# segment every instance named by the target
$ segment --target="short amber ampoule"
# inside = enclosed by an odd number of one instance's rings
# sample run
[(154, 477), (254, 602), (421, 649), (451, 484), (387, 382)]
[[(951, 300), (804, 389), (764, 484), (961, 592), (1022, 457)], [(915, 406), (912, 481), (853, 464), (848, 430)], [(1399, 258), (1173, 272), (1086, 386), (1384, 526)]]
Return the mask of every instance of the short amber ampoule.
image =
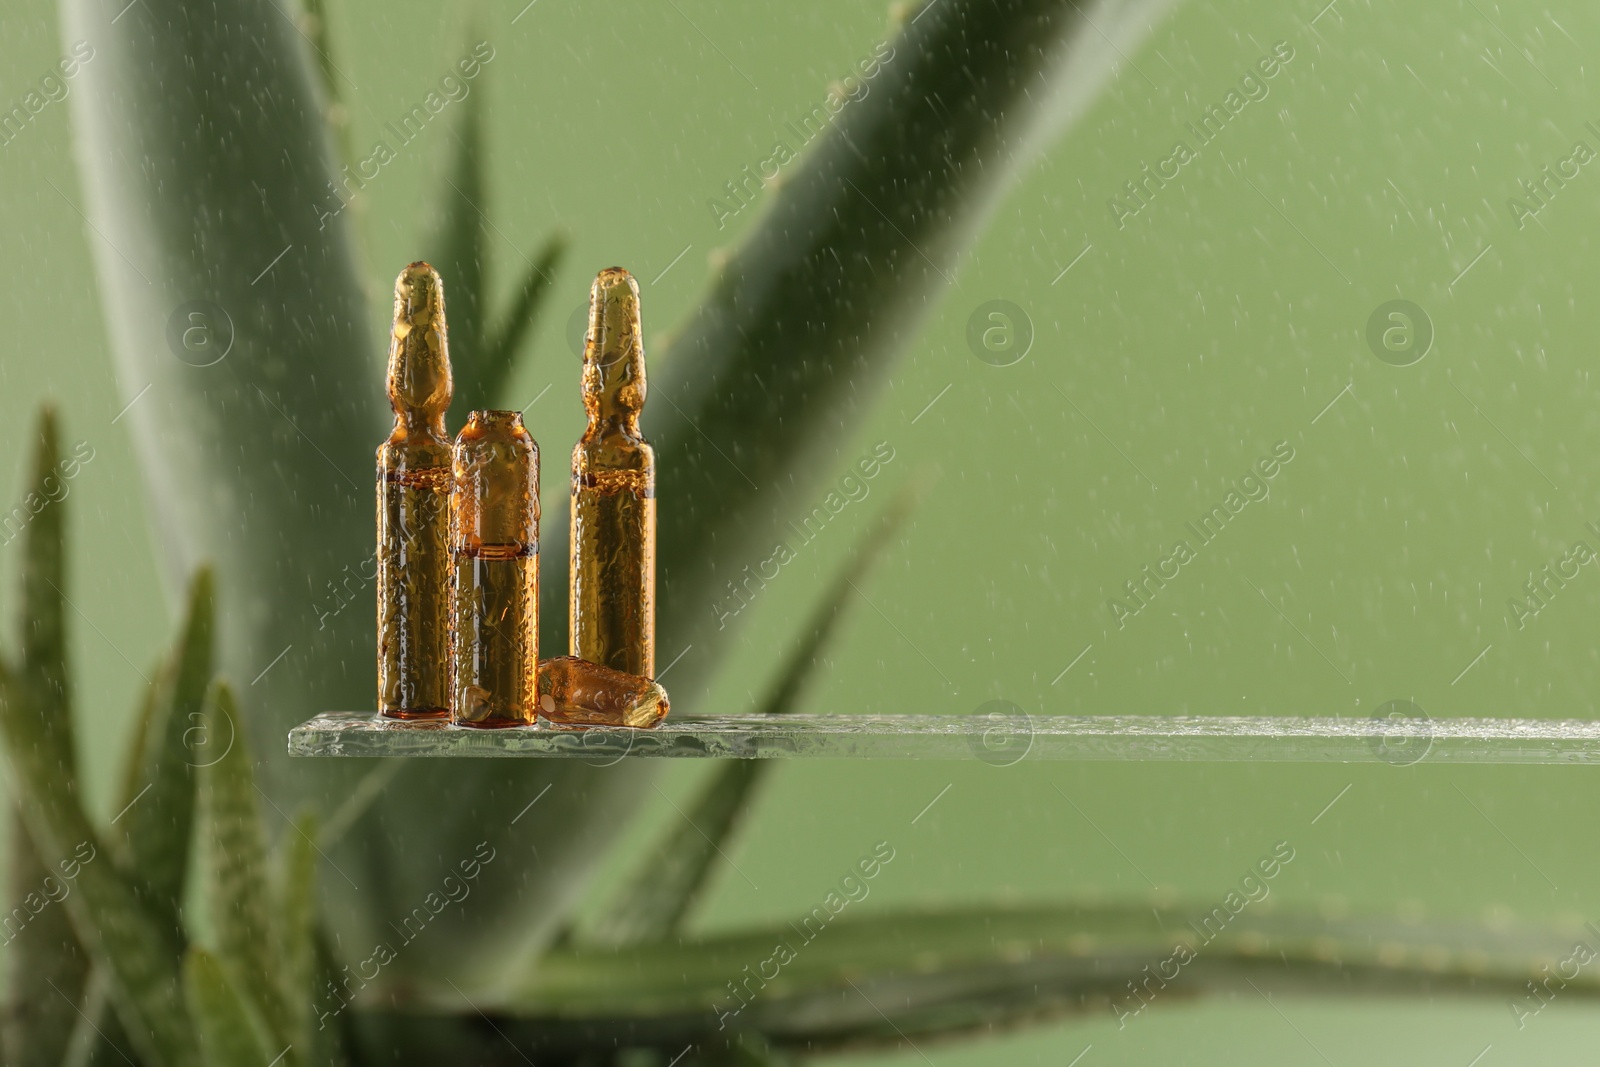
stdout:
[(570, 652), (575, 656), (623, 672), (652, 679), (655, 674), (655, 560), (656, 516), (654, 452), (639, 431), (638, 420), (647, 392), (637, 283), (625, 269), (609, 268), (599, 273), (591, 291), (590, 323), (585, 346), (581, 388), (589, 424), (572, 455), (570, 606)]
[(450, 559), (447, 544), (452, 447), (443, 421), (453, 395), (442, 284), (439, 275), (426, 262), (415, 262), (402, 271), (395, 284), (393, 328), (385, 385), (395, 416), (393, 432), (377, 451), (378, 700), (383, 715), (400, 719), (445, 717), (449, 712)]
[(484, 727), (532, 725), (537, 715), (538, 491), (538, 449), (517, 411), (472, 411), (454, 446), (450, 549), (454, 562), (452, 716), (457, 724)]

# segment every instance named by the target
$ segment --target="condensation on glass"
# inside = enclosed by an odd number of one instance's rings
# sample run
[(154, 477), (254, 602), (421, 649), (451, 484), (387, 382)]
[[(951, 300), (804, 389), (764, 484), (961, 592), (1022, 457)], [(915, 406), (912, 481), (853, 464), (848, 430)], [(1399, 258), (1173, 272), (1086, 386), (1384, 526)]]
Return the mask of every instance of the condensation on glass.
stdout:
[(534, 725), (537, 713), (538, 493), (538, 449), (517, 411), (472, 411), (454, 446), (450, 546), (454, 566), (452, 674), (452, 717), (457, 724), (481, 727)]
[(646, 396), (646, 370), (641, 335), (639, 288), (630, 273), (618, 267), (601, 271), (593, 284), (581, 388), (589, 423), (572, 454), (570, 604), (570, 652), (584, 660), (647, 679), (655, 676), (655, 546), (656, 532), (655, 455), (639, 431), (639, 418)]
[(377, 451), (377, 541), (378, 697), (381, 713), (392, 718), (441, 718), (449, 714), (450, 560), (447, 546), (451, 460), (451, 446), (444, 420), (453, 393), (441, 277), (426, 262), (415, 262), (403, 270), (395, 283), (392, 337), (387, 364), (386, 389), (395, 417), (392, 433)]
[(542, 660), (539, 665), (538, 685), (540, 714), (551, 723), (569, 726), (650, 728), (665, 719), (670, 710), (667, 693), (659, 684), (647, 678), (611, 669), (577, 657), (567, 656)]

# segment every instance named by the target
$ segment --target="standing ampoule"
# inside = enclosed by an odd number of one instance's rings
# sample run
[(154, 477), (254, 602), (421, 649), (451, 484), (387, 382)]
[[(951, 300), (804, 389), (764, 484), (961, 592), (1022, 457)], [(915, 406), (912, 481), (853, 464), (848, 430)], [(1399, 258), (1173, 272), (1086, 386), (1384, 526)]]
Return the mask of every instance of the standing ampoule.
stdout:
[(377, 451), (377, 526), (378, 700), (382, 715), (403, 719), (445, 717), (449, 712), (450, 558), (447, 546), (452, 449), (444, 421), (453, 394), (442, 283), (438, 274), (427, 262), (414, 262), (402, 271), (395, 284), (392, 337), (385, 385), (395, 416), (393, 431)]
[(472, 411), (454, 446), (449, 551), (454, 562), (452, 671), (452, 717), (457, 724), (484, 727), (533, 725), (537, 716), (538, 492), (538, 449), (517, 411)]
[(609, 268), (600, 272), (591, 289), (590, 323), (585, 346), (581, 388), (589, 425), (572, 453), (570, 607), (570, 654), (606, 667), (647, 678), (655, 676), (655, 545), (656, 533), (655, 456), (637, 425), (647, 392), (637, 283), (625, 269)]

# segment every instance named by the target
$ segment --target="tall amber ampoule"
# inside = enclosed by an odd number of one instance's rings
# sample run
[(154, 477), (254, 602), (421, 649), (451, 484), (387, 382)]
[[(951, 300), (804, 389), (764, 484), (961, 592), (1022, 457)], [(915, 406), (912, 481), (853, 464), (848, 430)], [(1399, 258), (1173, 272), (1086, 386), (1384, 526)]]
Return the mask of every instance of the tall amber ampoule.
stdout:
[(532, 725), (537, 715), (538, 491), (538, 449), (517, 411), (472, 411), (454, 446), (449, 548), (454, 562), (452, 673), (452, 717), (457, 724), (485, 727)]
[(626, 673), (653, 679), (655, 673), (655, 558), (656, 516), (654, 451), (639, 433), (638, 419), (646, 397), (646, 371), (641, 337), (639, 290), (632, 276), (622, 268), (609, 268), (599, 273), (591, 291), (590, 323), (585, 348), (581, 387), (589, 424), (572, 455), (570, 606), (570, 652), (575, 656)]
[(393, 328), (385, 385), (395, 416), (393, 432), (377, 451), (377, 528), (378, 696), (383, 715), (402, 719), (444, 717), (449, 713), (449, 556), (447, 542), (452, 447), (443, 421), (453, 393), (442, 285), (439, 275), (425, 262), (414, 262), (401, 272), (395, 284)]

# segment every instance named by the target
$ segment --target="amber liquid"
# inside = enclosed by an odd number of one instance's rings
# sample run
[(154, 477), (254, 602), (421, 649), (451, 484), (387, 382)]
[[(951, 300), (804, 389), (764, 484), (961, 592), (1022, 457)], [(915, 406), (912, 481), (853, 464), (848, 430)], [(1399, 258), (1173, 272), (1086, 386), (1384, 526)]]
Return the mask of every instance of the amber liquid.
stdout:
[(538, 709), (537, 678), (537, 620), (538, 560), (536, 546), (491, 544), (455, 551), (455, 630), (452, 654), (455, 722), (480, 728), (534, 725)]
[(656, 505), (651, 471), (601, 471), (576, 475), (572, 493), (570, 618), (572, 654), (593, 663), (645, 678), (655, 677), (654, 641)]
[(379, 708), (385, 716), (405, 719), (446, 717), (449, 713), (449, 555), (447, 546), (450, 468), (442, 466), (381, 473), (378, 486), (378, 672)]

